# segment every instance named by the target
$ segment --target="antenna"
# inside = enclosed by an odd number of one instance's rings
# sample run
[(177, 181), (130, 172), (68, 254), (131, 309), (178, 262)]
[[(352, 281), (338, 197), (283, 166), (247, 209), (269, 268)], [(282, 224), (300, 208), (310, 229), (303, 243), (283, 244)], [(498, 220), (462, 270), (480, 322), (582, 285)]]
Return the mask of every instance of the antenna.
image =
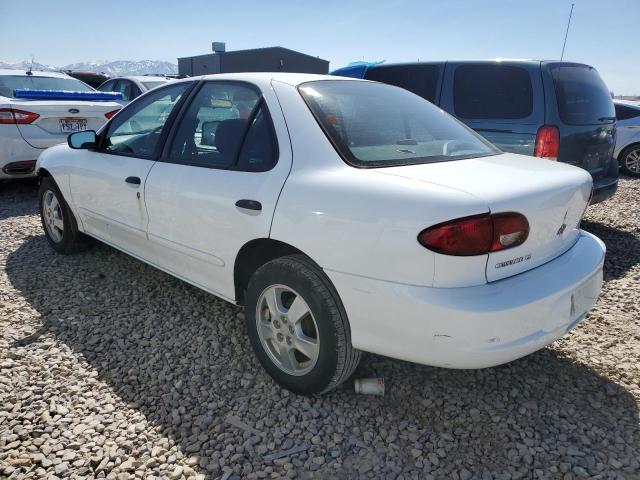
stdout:
[(574, 3), (572, 3), (569, 18), (567, 24), (564, 40), (562, 51), (560, 59), (562, 62), (563, 58), (567, 39), (570, 25), (572, 17), (572, 13), (574, 8)]
[(31, 63), (29, 69), (26, 73), (28, 75), (33, 75), (32, 71), (34, 60), (34, 56), (32, 53), (31, 59)]

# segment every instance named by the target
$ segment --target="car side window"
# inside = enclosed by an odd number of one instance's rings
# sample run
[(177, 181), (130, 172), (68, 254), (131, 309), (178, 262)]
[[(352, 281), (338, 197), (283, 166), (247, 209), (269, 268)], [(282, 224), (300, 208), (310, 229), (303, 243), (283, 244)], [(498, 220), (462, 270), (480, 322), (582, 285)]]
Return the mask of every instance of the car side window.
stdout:
[(277, 159), (275, 136), (268, 111), (259, 91), (254, 87), (247, 84), (224, 82), (207, 82), (198, 92), (183, 117), (175, 135), (169, 154), (171, 162), (210, 168), (243, 170), (248, 171), (266, 171), (273, 167)]
[(470, 65), (460, 65), (455, 71), (453, 84), (454, 98), (454, 109), (456, 116), (465, 119), (520, 119), (529, 117), (533, 111), (533, 89), (531, 79), (527, 70), (520, 67), (505, 65)]
[(184, 93), (191, 84), (187, 82), (172, 85), (153, 92), (116, 116), (111, 123), (103, 141), (101, 150), (106, 152), (141, 157), (150, 157), (154, 155), (158, 146), (159, 138), (166, 121)]
[(132, 100), (136, 98), (142, 94), (141, 90), (140, 89), (135, 83), (131, 82), (131, 98)]
[(104, 92), (110, 92), (114, 91), (114, 87), (116, 82), (113, 80), (109, 80), (98, 87), (98, 90)]
[(118, 80), (114, 91), (122, 93), (123, 100), (128, 101), (133, 100), (132, 91), (131, 89), (132, 85), (130, 81), (126, 80)]
[(435, 104), (435, 100), (440, 69), (437, 65), (425, 64), (417, 65), (399, 65), (379, 66), (369, 69), (366, 74), (366, 79), (394, 85), (410, 91)]

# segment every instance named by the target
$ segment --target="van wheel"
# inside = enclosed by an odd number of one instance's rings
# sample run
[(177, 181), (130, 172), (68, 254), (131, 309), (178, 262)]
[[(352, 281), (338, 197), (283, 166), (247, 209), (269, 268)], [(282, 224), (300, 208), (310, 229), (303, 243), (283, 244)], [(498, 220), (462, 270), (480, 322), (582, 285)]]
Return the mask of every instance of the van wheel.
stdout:
[(633, 176), (640, 176), (640, 145), (636, 144), (631, 146), (624, 150), (620, 156), (620, 166), (623, 172), (628, 175)]
[(361, 352), (352, 347), (349, 326), (346, 314), (336, 291), (320, 268), (303, 255), (290, 255), (270, 261), (257, 270), (250, 280), (246, 295), (245, 315), (248, 334), (253, 348), (262, 365), (272, 378), (286, 388), (297, 393), (309, 395), (330, 391), (349, 378), (358, 365)]
[(88, 238), (78, 231), (76, 220), (53, 178), (49, 177), (43, 177), (39, 189), (39, 197), (40, 214), (43, 227), (47, 240), (53, 249), (60, 253), (67, 254), (74, 253), (86, 249), (89, 243)]

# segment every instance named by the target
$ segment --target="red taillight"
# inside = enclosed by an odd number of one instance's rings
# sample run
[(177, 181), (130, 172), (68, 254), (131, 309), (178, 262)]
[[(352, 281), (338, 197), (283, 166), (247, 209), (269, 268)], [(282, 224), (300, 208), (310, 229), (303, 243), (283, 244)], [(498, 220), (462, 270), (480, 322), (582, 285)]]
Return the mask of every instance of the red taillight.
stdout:
[(462, 218), (439, 224), (426, 229), (421, 232), (418, 237), (418, 241), (427, 248), (436, 252), (449, 255), (466, 256), (478, 255), (487, 253), (491, 245), (492, 235), (491, 216), (488, 214)]
[(119, 109), (117, 110), (111, 111), (105, 114), (105, 117), (108, 119), (110, 119), (117, 114), (120, 110)]
[(491, 214), (485, 214), (457, 219), (439, 224), (423, 230), (418, 236), (419, 243), (431, 250), (442, 254), (458, 256), (468, 256), (481, 255), (521, 245), (529, 235), (529, 225), (527, 219), (521, 214), (513, 212)]
[(538, 129), (534, 153), (534, 156), (539, 157), (557, 160), (558, 156), (560, 142), (559, 135), (559, 131), (557, 127), (549, 125), (544, 125)]
[(38, 114), (31, 112), (15, 109), (8, 108), (0, 109), (0, 124), (29, 124), (36, 120), (39, 116)]

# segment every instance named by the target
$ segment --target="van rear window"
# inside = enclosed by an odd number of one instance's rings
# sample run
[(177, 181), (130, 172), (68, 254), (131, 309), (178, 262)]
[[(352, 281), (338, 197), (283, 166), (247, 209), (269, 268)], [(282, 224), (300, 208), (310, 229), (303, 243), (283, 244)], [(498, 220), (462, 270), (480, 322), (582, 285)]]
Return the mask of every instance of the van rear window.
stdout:
[(436, 65), (422, 64), (417, 65), (403, 65), (381, 66), (373, 67), (367, 70), (366, 79), (397, 86), (410, 91), (435, 104), (436, 92), (440, 68)]
[(558, 65), (549, 67), (554, 84), (560, 118), (564, 123), (572, 125), (591, 125), (606, 122), (612, 122), (616, 115), (610, 92), (596, 70), (592, 67), (584, 65)]
[(497, 64), (471, 64), (458, 66), (454, 75), (454, 108), (456, 116), (465, 119), (520, 119), (529, 117), (533, 111), (533, 90), (530, 76), (527, 70), (520, 67)]

